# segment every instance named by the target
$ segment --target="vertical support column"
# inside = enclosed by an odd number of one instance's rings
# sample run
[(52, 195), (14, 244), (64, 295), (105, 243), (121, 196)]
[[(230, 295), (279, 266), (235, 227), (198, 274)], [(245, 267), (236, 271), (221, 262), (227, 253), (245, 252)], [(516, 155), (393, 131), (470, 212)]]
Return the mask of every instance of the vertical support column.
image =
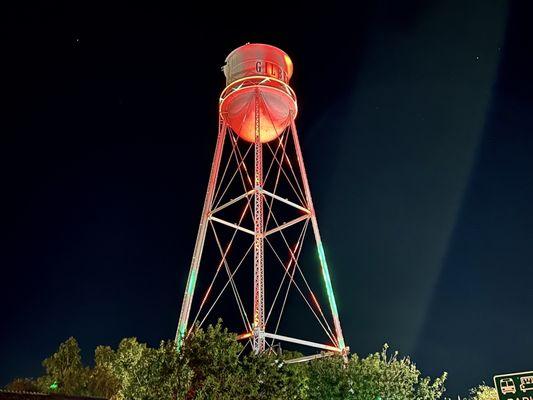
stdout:
[(291, 128), (299, 166), (302, 175), (302, 179), (308, 208), (311, 210), (311, 221), (317, 247), (318, 254), (329, 303), (333, 319), (336, 337), (339, 349), (343, 352), (346, 361), (347, 360), (346, 355), (348, 349), (345, 344), (340, 322), (337, 306), (326, 259), (321, 239), (315, 212), (313, 204), (310, 190), (299, 141), (294, 120), (294, 117), (291, 122)]
[(196, 282), (204, 245), (208, 224), (209, 215), (211, 211), (223, 149), (226, 133), (226, 126), (221, 116), (219, 116), (219, 128), (217, 142), (205, 199), (193, 254), (190, 267), (177, 330), (175, 340), (178, 351), (179, 351), (186, 336), (188, 321), (192, 303)]
[(256, 88), (254, 100), (255, 104), (255, 140), (254, 145), (255, 155), (254, 160), (255, 164), (254, 173), (254, 184), (255, 188), (254, 197), (254, 315), (253, 338), (253, 350), (256, 354), (265, 350), (264, 323), (264, 255), (263, 196), (262, 192), (263, 180), (263, 164), (262, 145), (260, 135), (260, 96), (259, 89)]

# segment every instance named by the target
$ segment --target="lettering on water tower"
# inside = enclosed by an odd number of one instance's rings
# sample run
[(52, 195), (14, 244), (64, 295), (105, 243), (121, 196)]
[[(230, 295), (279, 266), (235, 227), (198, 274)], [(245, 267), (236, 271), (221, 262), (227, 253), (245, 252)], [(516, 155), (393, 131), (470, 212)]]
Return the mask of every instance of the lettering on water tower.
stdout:
[(267, 75), (272, 77), (283, 81), (287, 81), (287, 77), (285, 71), (279, 66), (271, 62), (265, 61), (256, 61), (255, 68), (256, 68), (256, 72), (262, 75)]

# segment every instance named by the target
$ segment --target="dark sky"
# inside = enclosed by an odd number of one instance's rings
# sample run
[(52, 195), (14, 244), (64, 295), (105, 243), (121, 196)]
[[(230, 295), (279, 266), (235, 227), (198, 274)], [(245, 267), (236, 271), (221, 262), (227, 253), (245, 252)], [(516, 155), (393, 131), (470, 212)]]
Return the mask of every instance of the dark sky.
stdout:
[(1, 14), (4, 107), (1, 120), (0, 175), (2, 183), (0, 325), (0, 385), (18, 376), (38, 376), (41, 361), (70, 335), (77, 337), (88, 360), (96, 344), (115, 344), (128, 335), (153, 344), (174, 334), (216, 137), (218, 96), (225, 83), (220, 68), (229, 51), (247, 42), (268, 42), (287, 51), (296, 65), (292, 84), (299, 98), (298, 127), (323, 238), (328, 254), (346, 340), (353, 352), (363, 355), (379, 350), (384, 342), (413, 358), (425, 375), (449, 371), (448, 395), (461, 394), (483, 381), (491, 383), (492, 374), (533, 369), (533, 103), (533, 32), (528, 1), (399, 1), (362, 2), (348, 9), (331, 5), (303, 10), (278, 7), (232, 13), (230, 6), (187, 13), (176, 4), (135, 7), (126, 3), (52, 2), (11, 8)]

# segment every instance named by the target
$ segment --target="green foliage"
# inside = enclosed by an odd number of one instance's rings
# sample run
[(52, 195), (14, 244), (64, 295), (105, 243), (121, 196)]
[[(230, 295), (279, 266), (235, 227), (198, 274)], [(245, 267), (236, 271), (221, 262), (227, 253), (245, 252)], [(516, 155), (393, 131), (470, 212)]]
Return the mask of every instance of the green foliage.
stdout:
[(40, 392), (40, 388), (36, 381), (32, 379), (26, 378), (17, 378), (5, 386), (6, 390), (16, 392)]
[(120, 387), (120, 379), (114, 374), (113, 366), (116, 356), (115, 352), (108, 346), (98, 346), (95, 350), (95, 363), (94, 368), (91, 369), (88, 381), (87, 392), (92, 396), (105, 398), (109, 398), (116, 394)]
[(241, 397), (244, 383), (242, 366), (239, 359), (243, 346), (236, 340), (236, 336), (223, 327), (220, 319), (215, 326), (210, 325), (206, 330), (195, 327), (195, 331), (185, 342), (182, 352), (185, 359), (187, 359), (194, 376), (192, 386), (186, 399), (233, 399)]
[(250, 354), (244, 358), (243, 365), (246, 389), (242, 395), (242, 399), (259, 400), (272, 400), (305, 399), (308, 379), (304, 369), (297, 365), (290, 365), (285, 363), (284, 359), (272, 354), (267, 353), (259, 355)]
[(396, 353), (389, 357), (387, 353), (388, 347), (386, 344), (381, 352), (372, 354), (364, 358), (360, 358), (356, 355), (351, 356), (348, 363), (345, 367), (341, 358), (334, 357), (317, 360), (307, 364), (309, 381), (308, 399), (312, 400), (325, 399), (333, 399), (366, 400), (380, 398), (384, 400), (431, 400), (440, 398), (444, 391), (444, 382), (446, 378), (446, 374), (432, 381), (428, 378), (422, 378), (420, 372), (407, 356), (399, 360)]
[(420, 372), (408, 357), (399, 358), (396, 351), (390, 358), (387, 353), (388, 348), (386, 344), (380, 353), (374, 353), (365, 358), (361, 359), (355, 355), (351, 357), (348, 367), (349, 380), (353, 393), (350, 399), (361, 400), (379, 397), (390, 400), (431, 400), (440, 398), (445, 391), (444, 384), (446, 377), (446, 373), (432, 381), (429, 377), (422, 377)]
[(347, 399), (354, 394), (347, 367), (346, 369), (343, 359), (339, 357), (332, 357), (330, 358), (324, 358), (313, 361), (305, 365), (309, 383), (307, 394), (309, 400), (320, 400), (324, 399), (339, 400)]
[(188, 391), (192, 376), (192, 372), (183, 357), (177, 352), (173, 341), (161, 342), (159, 348), (151, 348), (144, 344), (139, 343), (134, 337), (122, 340), (109, 366), (119, 383), (119, 388), (115, 398), (119, 400), (123, 399), (134, 400), (172, 400), (183, 399)]
[(480, 385), (470, 390), (471, 398), (469, 399), (474, 400), (498, 400), (498, 395), (497, 390), (493, 387), (488, 386), (484, 385)]
[[(37, 379), (37, 384), (41, 392), (55, 392), (65, 394), (78, 395), (82, 396), (87, 394), (86, 389), (89, 377), (89, 369), (83, 366), (79, 346), (75, 338), (71, 337), (60, 345), (56, 353), (44, 360), (42, 364), (46, 371), (45, 375)], [(55, 383), (57, 383), (57, 389), (50, 388)]]
[[(46, 373), (35, 381), (28, 379), (17, 379), (7, 386), (8, 390), (51, 392), (50, 385), (54, 382), (58, 382), (57, 392), (65, 394), (108, 398), (114, 400), (321, 400), (435, 400), (442, 397), (446, 374), (433, 380), (423, 376), (408, 357), (398, 358), (397, 352), (389, 356), (386, 344), (382, 351), (363, 358), (353, 355), (346, 364), (341, 357), (333, 356), (299, 364), (287, 364), (286, 360), (300, 355), (287, 353), (281, 355), (266, 353), (258, 355), (249, 354), (233, 333), (228, 332), (219, 321), (216, 325), (201, 329), (197, 327), (184, 343), (182, 350), (177, 352), (174, 341), (162, 341), (158, 347), (151, 347), (132, 338), (123, 339), (116, 350), (106, 346), (96, 347), (93, 368), (82, 365), (79, 346), (73, 337), (60, 345), (58, 351), (43, 362)], [(492, 387), (480, 386), (472, 391), (472, 400), (494, 400)]]
[(252, 355), (243, 355), (244, 346), (236, 341), (236, 336), (224, 329), (220, 319), (215, 326), (210, 326), (205, 330), (196, 327), (194, 333), (184, 342), (183, 355), (188, 361), (194, 375), (192, 386), (186, 399), (205, 400), (209, 399), (226, 400), (274, 400), (305, 399), (306, 376), (302, 374), (303, 370), (295, 366), (286, 365), (281, 359), (272, 354)]

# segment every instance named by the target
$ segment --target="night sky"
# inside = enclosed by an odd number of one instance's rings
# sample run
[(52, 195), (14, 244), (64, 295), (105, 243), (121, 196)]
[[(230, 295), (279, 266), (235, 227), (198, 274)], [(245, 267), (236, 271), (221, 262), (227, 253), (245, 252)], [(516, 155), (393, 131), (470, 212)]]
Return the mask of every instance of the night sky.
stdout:
[(174, 335), (216, 138), (218, 97), (225, 83), (220, 69), (228, 52), (249, 41), (276, 45), (290, 54), (296, 68), (291, 84), (299, 98), (298, 128), (347, 343), (360, 356), (379, 350), (384, 343), (412, 357), (424, 374), (434, 375), (449, 371), (448, 396), (462, 394), (483, 381), (491, 384), (493, 374), (533, 369), (533, 28), (528, 1), (417, 1), (363, 2), (348, 9), (327, 4), (302, 10), (274, 3), (259, 10), (232, 11), (233, 4), (210, 10), (203, 2), (196, 13), (153, 2), (138, 8), (126, 3), (48, 2), (11, 8), (0, 15), (3, 72), (0, 156), (1, 199), (0, 386), (19, 376), (39, 376), (42, 361), (70, 336), (78, 338), (87, 361), (98, 344), (116, 345), (122, 337), (134, 336), (153, 345)]

